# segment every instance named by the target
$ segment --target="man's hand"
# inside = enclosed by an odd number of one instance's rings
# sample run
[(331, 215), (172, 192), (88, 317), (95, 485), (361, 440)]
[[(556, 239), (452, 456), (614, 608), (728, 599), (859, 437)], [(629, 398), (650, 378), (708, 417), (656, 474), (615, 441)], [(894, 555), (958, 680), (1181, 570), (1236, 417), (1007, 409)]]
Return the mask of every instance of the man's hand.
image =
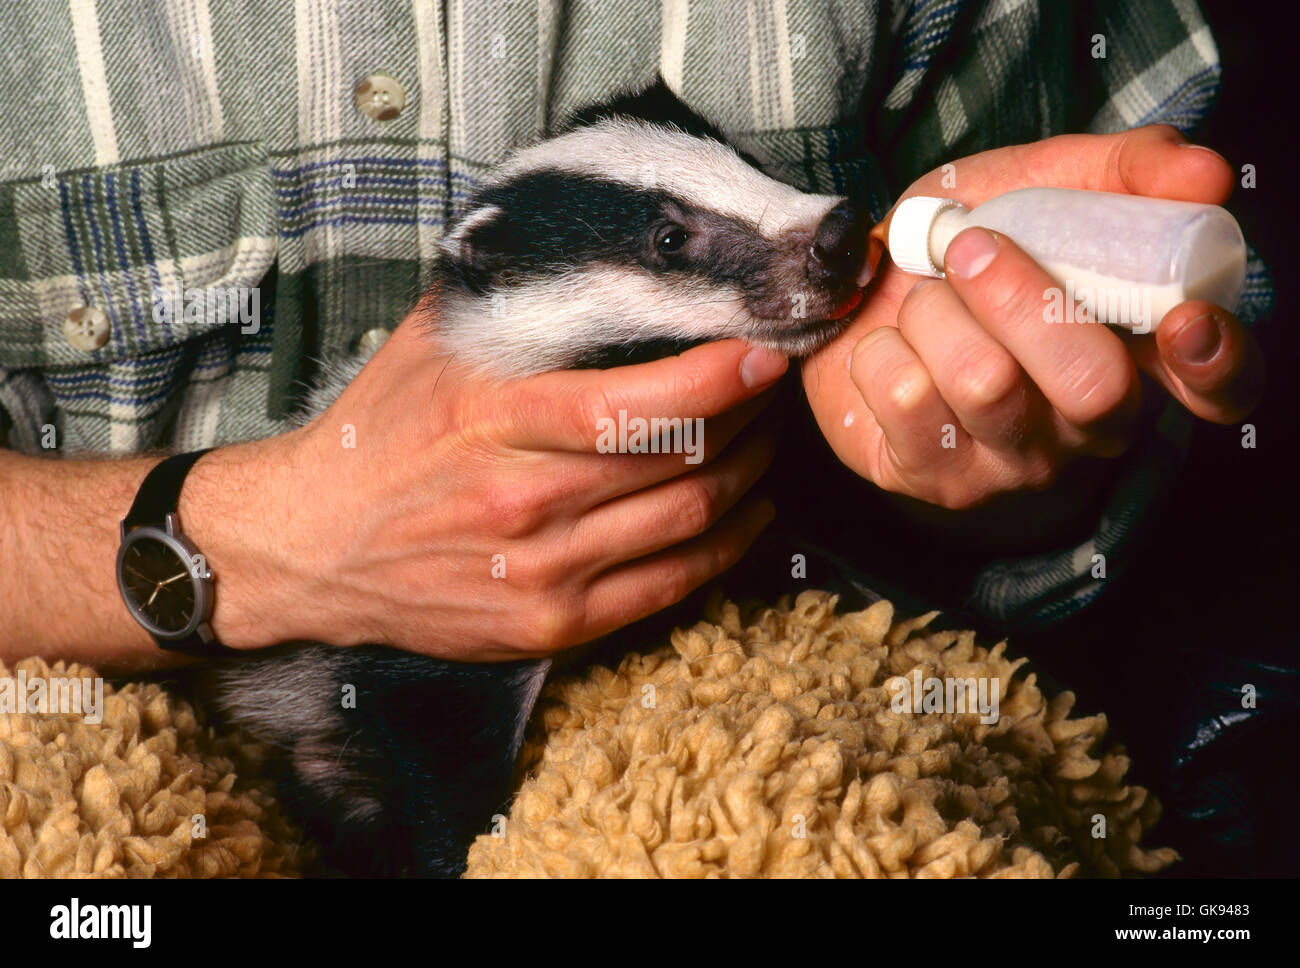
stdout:
[[(241, 457), (218, 450), (195, 466), (182, 499), (181, 520), (219, 578), (213, 630), (233, 647), (264, 645), (268, 639), (304, 638), (342, 645), (377, 642), (453, 659), (486, 660), (540, 656), (599, 636), (670, 605), (738, 560), (772, 516), (771, 503), (743, 496), (772, 460), (776, 429), (758, 416), (770, 398), (762, 393), (787, 369), (784, 357), (734, 341), (701, 346), (676, 358), (610, 371), (549, 373), (505, 382), (482, 377), (440, 356), (417, 324), (418, 309), (393, 335), (329, 410), (305, 428), (279, 440), (273, 471), (247, 486), (268, 492), (256, 522), (242, 511), (251, 497), (223, 492), (232, 476), (221, 464)], [(705, 418), (703, 463), (688, 463), (685, 455), (597, 453), (602, 418), (617, 419), (621, 409), (630, 417)]]
[[(1186, 302), (1169, 311), (1154, 336), (1121, 335), (1102, 325), (1047, 325), (1043, 320), (1043, 293), (1057, 284), (1006, 236), (971, 228), (953, 240), (946, 254), (946, 280), (922, 280), (887, 265), (847, 332), (804, 364), (803, 381), (823, 434), (846, 465), (884, 489), (950, 509), (969, 509), (1003, 495), (1052, 487), (1074, 464), (1089, 465), (1086, 488), (1102, 479), (1083, 457), (1112, 457), (1122, 453), (1134, 437), (1140, 396), (1139, 366), (1199, 417), (1224, 424), (1240, 419), (1257, 403), (1263, 388), (1262, 353), (1234, 315), (1204, 302)], [(928, 173), (903, 194), (950, 195), (969, 207), (1016, 188), (1038, 185), (1120, 192), (1219, 204), (1230, 195), (1234, 172), (1212, 151), (1185, 144), (1175, 128), (1151, 126), (1112, 136), (1070, 135), (978, 154), (954, 164), (955, 188), (943, 188), (943, 170)]]
[[(343, 645), (375, 642), (454, 659), (487, 660), (539, 656), (591, 639), (664, 608), (735, 563), (772, 517), (771, 503), (744, 495), (772, 460), (776, 431), (772, 419), (759, 417), (788, 361), (783, 356), (732, 341), (701, 346), (676, 358), (606, 372), (554, 373), (504, 382), (478, 376), (440, 356), (413, 316), (402, 324), (327, 412), (304, 428), (262, 440), (217, 448), (197, 462), (187, 477), (177, 506), (182, 528), (201, 550), (216, 579), (213, 633), (229, 647), (252, 649), (299, 638)], [(0, 657), (9, 662), (32, 654), (92, 663), (101, 670), (122, 673), (190, 661), (158, 647), (122, 604), (114, 577), (120, 522), (156, 457), (56, 461), (0, 451)], [(621, 409), (634, 417), (703, 419), (703, 439), (688, 440), (689, 454), (598, 453), (602, 418), (617, 418)]]

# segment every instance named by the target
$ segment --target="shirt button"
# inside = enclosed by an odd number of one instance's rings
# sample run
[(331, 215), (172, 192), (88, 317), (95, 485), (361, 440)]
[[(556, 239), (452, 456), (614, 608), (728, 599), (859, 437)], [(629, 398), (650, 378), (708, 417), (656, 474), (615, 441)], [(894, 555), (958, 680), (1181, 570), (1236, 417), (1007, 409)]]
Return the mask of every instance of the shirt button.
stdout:
[(72, 346), (82, 351), (89, 352), (97, 350), (104, 346), (108, 340), (110, 329), (108, 318), (104, 312), (92, 306), (84, 306), (71, 311), (65, 319), (64, 328), (65, 337)]
[(368, 330), (359, 338), (356, 345), (358, 353), (367, 358), (373, 355), (392, 333), (389, 329), (379, 327)]
[(357, 87), (355, 94), (357, 108), (365, 115), (376, 121), (386, 121), (394, 119), (400, 115), (405, 105), (405, 93), (401, 84), (391, 76), (377, 73), (369, 76)]

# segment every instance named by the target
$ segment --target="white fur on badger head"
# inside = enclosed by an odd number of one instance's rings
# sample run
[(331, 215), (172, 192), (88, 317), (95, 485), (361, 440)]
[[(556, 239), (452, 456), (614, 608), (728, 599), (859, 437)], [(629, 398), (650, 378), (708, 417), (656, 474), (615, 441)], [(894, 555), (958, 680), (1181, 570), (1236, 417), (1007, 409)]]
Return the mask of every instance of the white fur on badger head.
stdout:
[[(866, 263), (866, 228), (840, 197), (806, 194), (765, 176), (724, 144), (666, 127), (613, 118), (566, 133), (515, 154), (480, 187), (441, 243), (443, 256), (433, 322), (444, 344), (457, 356), (509, 374), (607, 364), (664, 353), (709, 340), (738, 337), (794, 355), (808, 353), (834, 336), (871, 272)], [(862, 248), (849, 270), (831, 277), (810, 267), (808, 252), (832, 220)]]
[(732, 148), (718, 141), (635, 120), (613, 119), (542, 142), (515, 155), (497, 170), (489, 184), (504, 182), (524, 173), (547, 168), (616, 181), (641, 189), (662, 189), (699, 208), (740, 219), (775, 241), (792, 225), (800, 222), (816, 224), (841, 199), (834, 196), (810, 195), (767, 177), (742, 159)]

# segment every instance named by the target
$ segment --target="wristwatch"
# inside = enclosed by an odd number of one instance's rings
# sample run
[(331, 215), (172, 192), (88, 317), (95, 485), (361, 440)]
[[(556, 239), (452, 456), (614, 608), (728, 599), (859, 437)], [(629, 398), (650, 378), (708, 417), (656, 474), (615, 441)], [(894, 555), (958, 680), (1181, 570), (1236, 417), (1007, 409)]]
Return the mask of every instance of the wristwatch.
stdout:
[(121, 541), (116, 562), (117, 583), (124, 601), (132, 616), (151, 634), (160, 648), (198, 656), (209, 656), (239, 653), (216, 641), (209, 624), (214, 605), (213, 576), (203, 555), (182, 532), (176, 509), (185, 477), (196, 461), (211, 449), (207, 449), (168, 457), (152, 469), (141, 484), (132, 507), (121, 523)]

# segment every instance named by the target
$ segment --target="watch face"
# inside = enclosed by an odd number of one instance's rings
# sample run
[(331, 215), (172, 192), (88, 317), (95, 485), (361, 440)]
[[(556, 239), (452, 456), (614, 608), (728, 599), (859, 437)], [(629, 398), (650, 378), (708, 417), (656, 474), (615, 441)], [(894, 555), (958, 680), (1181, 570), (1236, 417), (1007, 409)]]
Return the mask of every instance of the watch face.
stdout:
[(134, 610), (160, 633), (176, 635), (188, 631), (198, 612), (197, 591), (190, 558), (182, 549), (153, 535), (135, 533), (123, 548), (118, 569), (119, 581)]

